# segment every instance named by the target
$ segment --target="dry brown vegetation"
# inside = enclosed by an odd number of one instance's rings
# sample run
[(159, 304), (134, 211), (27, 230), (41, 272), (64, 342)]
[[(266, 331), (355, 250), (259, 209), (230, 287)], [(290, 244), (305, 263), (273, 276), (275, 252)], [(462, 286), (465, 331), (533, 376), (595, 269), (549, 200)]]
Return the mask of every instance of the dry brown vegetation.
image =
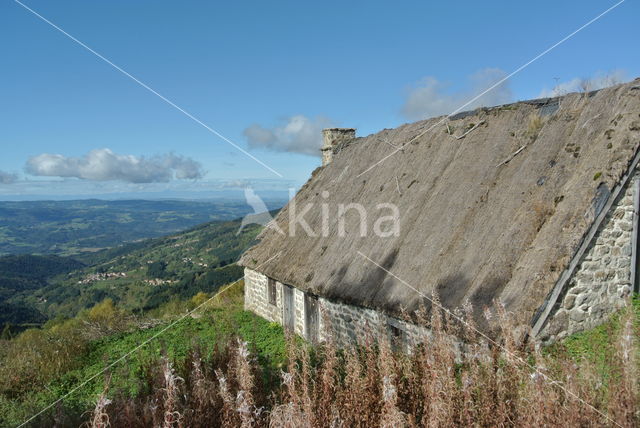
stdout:
[(527, 128), (525, 132), (525, 137), (529, 138), (530, 141), (534, 141), (537, 137), (544, 124), (542, 117), (537, 113), (531, 115), (527, 124)]
[[(500, 326), (505, 340), (498, 346), (480, 345), (473, 326), (455, 323), (435, 310), (429, 322), (435, 334), (410, 354), (394, 353), (387, 340), (377, 341), (372, 337), (364, 338), (358, 346), (342, 349), (329, 342), (313, 348), (290, 337), (288, 344), (288, 363), (277, 383), (269, 378), (243, 342), (235, 341), (205, 357), (195, 348), (178, 370), (165, 358), (147, 371), (147, 393), (134, 398), (115, 396), (109, 403), (102, 394), (90, 419), (95, 427), (115, 426), (130, 427), (161, 426), (165, 427), (254, 426), (287, 427), (418, 426), (637, 426), (640, 422), (638, 381), (637, 328), (632, 311), (620, 318), (622, 327), (615, 342), (616, 357), (607, 363), (606, 375), (587, 360), (577, 363), (566, 354), (549, 354), (518, 343), (509, 333), (515, 330), (502, 310), (492, 321)], [(457, 354), (450, 334), (451, 328), (465, 337), (467, 350), (463, 355)]]

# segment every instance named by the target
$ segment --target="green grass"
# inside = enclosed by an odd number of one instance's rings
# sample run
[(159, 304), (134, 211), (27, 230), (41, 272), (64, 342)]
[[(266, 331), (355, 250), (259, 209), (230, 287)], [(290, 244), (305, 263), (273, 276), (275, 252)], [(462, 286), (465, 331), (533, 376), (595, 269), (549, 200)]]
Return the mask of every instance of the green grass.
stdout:
[[(157, 367), (159, 358), (165, 354), (173, 363), (176, 368), (182, 367), (191, 351), (197, 348), (206, 362), (216, 346), (225, 347), (233, 336), (237, 336), (249, 344), (249, 348), (263, 368), (265, 375), (274, 378), (285, 363), (286, 343), (282, 328), (242, 309), (242, 285), (238, 284), (230, 289), (222, 299), (209, 305), (197, 319), (190, 316), (181, 319), (177, 318), (152, 328), (134, 331), (106, 337), (89, 343), (87, 351), (79, 357), (74, 369), (53, 380), (42, 390), (31, 391), (19, 397), (11, 398), (0, 396), (0, 426), (16, 425), (87, 380), (92, 379), (58, 405), (70, 418), (77, 417), (95, 404), (96, 397), (103, 391), (106, 376), (110, 375), (109, 394), (123, 394), (132, 398), (143, 391), (152, 367)], [(69, 419), (68, 425), (76, 424), (76, 419)], [(117, 361), (136, 348), (127, 358)], [(104, 369), (114, 363), (104, 374), (100, 374)]]
[[(140, 380), (144, 377), (145, 369), (157, 360), (161, 355), (165, 355), (178, 365), (183, 362), (193, 348), (197, 346), (204, 356), (209, 355), (216, 346), (223, 346), (235, 334), (251, 344), (255, 352), (265, 364), (279, 367), (284, 363), (285, 343), (282, 328), (252, 314), (241, 310), (216, 309), (198, 318), (187, 317), (167, 329), (169, 323), (149, 329), (106, 338), (92, 343), (89, 351), (82, 359), (82, 367), (68, 373), (48, 387), (64, 390), (79, 383), (97, 373), (143, 343), (149, 342), (141, 347), (123, 362), (114, 367), (111, 388), (114, 392), (121, 391), (134, 397), (140, 388)], [(99, 376), (93, 383), (76, 396), (88, 405), (93, 402), (97, 393), (102, 390), (104, 376)]]
[[(609, 378), (611, 375), (609, 362), (615, 357), (616, 349), (614, 345), (621, 332), (622, 324), (624, 317), (624, 310), (611, 316), (609, 320), (601, 325), (593, 329), (572, 335), (567, 338), (560, 343), (550, 346), (546, 351), (553, 354), (566, 353), (577, 362), (585, 360), (593, 364), (598, 372), (605, 379)], [(639, 337), (640, 327), (640, 296), (636, 295), (632, 300), (632, 304), (630, 308), (634, 313), (635, 327), (635, 337)], [(640, 355), (640, 349), (636, 349), (637, 355)]]

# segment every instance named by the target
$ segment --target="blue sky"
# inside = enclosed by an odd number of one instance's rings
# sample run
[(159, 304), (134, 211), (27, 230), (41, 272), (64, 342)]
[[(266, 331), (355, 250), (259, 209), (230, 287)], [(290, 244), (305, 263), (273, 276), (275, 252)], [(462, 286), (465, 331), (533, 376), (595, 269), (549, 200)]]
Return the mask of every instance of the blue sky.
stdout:
[[(0, 151), (0, 197), (15, 196), (39, 198), (60, 194), (79, 196), (169, 192), (174, 195), (245, 186), (274, 188), (303, 183), (320, 161), (314, 154), (322, 125), (356, 127), (360, 136), (444, 111), (514, 70), (617, 2), (609, 1), (379, 2), (374, 1), (312, 2), (111, 1), (105, 2), (24, 0), (27, 5), (252, 154), (283, 176), (277, 176), (46, 24), (12, 0), (0, 1)], [(562, 91), (575, 89), (575, 79), (612, 75), (626, 80), (640, 76), (638, 1), (627, 1), (507, 81), (483, 101), (490, 104), (537, 97), (552, 91), (558, 82)]]

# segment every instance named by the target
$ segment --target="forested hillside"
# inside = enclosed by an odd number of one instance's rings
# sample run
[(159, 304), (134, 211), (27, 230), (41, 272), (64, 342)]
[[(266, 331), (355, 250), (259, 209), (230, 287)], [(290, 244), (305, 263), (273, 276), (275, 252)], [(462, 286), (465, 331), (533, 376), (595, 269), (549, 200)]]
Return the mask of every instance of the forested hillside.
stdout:
[[(64, 279), (64, 274), (83, 268), (85, 264), (73, 259), (55, 256), (17, 255), (0, 257), (0, 326), (9, 323), (18, 325), (42, 323), (46, 318), (31, 305), (23, 303), (18, 299), (13, 299), (18, 295), (25, 295), (51, 284), (57, 279)], [(14, 303), (9, 302), (12, 298)]]
[(209, 222), (170, 236), (145, 240), (71, 258), (52, 256), (8, 256), (0, 258), (0, 307), (4, 309), (0, 317), (2, 325), (9, 323), (13, 325), (13, 330), (20, 330), (20, 325), (37, 324), (56, 317), (71, 317), (83, 309), (109, 298), (121, 308), (135, 312), (150, 310), (173, 299), (186, 299), (200, 292), (214, 292), (222, 285), (242, 277), (242, 270), (235, 263), (241, 253), (252, 244), (261, 227), (254, 224), (240, 230), (241, 220)]
[(16, 291), (32, 288), (37, 288), (47, 284), (47, 280), (61, 274), (70, 272), (84, 267), (84, 264), (74, 259), (56, 256), (20, 255), (0, 257), (0, 287)]

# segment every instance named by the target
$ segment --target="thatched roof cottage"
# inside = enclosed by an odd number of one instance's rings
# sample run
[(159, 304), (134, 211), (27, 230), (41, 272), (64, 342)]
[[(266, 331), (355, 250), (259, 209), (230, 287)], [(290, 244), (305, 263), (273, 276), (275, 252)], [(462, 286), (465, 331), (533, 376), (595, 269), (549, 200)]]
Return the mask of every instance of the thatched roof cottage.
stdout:
[[(245, 253), (245, 307), (270, 320), (275, 321), (314, 341), (330, 334), (344, 341), (358, 336), (365, 328), (386, 325), (391, 335), (414, 341), (418, 329), (401, 315), (431, 304), (426, 297), (437, 292), (443, 305), (453, 310), (468, 301), (479, 313), (496, 299), (522, 323), (531, 325), (535, 339), (548, 342), (596, 325), (621, 306), (638, 285), (638, 244), (640, 113), (640, 79), (598, 91), (521, 102), (412, 123), (357, 139), (353, 129), (324, 130), (323, 164), (259, 238), (260, 242)], [(393, 205), (399, 214), (397, 228), (384, 234), (374, 232), (381, 204)], [(289, 233), (306, 205), (311, 205), (302, 218), (308, 228)], [(366, 233), (362, 234), (363, 211), (348, 204), (364, 207)]]

